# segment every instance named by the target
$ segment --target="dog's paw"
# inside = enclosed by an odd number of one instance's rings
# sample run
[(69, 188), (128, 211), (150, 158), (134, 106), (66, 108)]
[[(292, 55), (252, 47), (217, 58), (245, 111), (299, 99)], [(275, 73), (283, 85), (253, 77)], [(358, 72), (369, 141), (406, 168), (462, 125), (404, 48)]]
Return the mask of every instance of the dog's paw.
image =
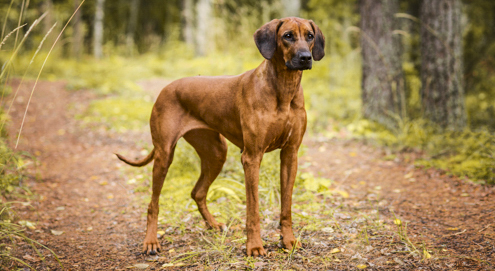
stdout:
[(227, 232), (228, 230), (227, 226), (223, 223), (219, 223), (218, 228), (221, 232)]
[(287, 231), (286, 233), (281, 235), (282, 242), (284, 247), (288, 250), (290, 251), (301, 247), (301, 243), (295, 238), (292, 232), (293, 231)]
[(293, 238), (292, 239), (286, 238), (282, 238), (283, 245), (287, 250), (292, 251), (294, 249), (296, 249), (301, 248), (301, 244), (297, 239)]
[(228, 230), (227, 226), (223, 223), (220, 223), (216, 222), (211, 224), (213, 225), (211, 225), (207, 222), (208, 229), (212, 229), (217, 230), (222, 232), (226, 232)]
[(247, 256), (251, 256), (255, 257), (260, 256), (266, 256), (267, 254), (263, 247), (261, 240), (261, 239), (257, 241), (252, 241), (248, 240), (247, 244), (246, 242)]
[(143, 243), (143, 254), (154, 255), (156, 255), (161, 249), (161, 247), (159, 243), (157, 238), (151, 239), (153, 238), (145, 238), (145, 240)]

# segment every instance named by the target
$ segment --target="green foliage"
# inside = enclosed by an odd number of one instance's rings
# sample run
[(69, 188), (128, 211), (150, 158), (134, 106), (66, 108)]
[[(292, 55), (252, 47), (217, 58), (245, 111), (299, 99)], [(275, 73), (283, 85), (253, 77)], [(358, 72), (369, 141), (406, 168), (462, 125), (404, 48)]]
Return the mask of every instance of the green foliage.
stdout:
[(0, 195), (7, 195), (13, 192), (17, 186), (19, 186), (20, 182), (22, 178), (21, 171), (25, 163), (21, 156), (10, 149), (6, 142), (4, 137), (0, 137)]
[(16, 247), (20, 241), (27, 244), (35, 251), (36, 255), (40, 260), (44, 261), (45, 257), (38, 248), (44, 248), (53, 255), (62, 269), (63, 267), (57, 256), (51, 249), (36, 241), (28, 237), (24, 234), (25, 228), (35, 229), (35, 223), (28, 221), (17, 221), (15, 224), (14, 221), (18, 219), (14, 210), (13, 203), (8, 203), (0, 202), (0, 266), (2, 267), (11, 266), (11, 262), (14, 261), (33, 270), (34, 270), (26, 261), (13, 255)]
[(129, 130), (140, 130), (144, 129), (144, 125), (148, 122), (152, 106), (151, 99), (148, 95), (143, 98), (131, 98), (113, 97), (102, 99), (92, 101), (83, 117), (79, 116), (85, 123), (94, 122), (100, 123), (109, 129), (116, 130), (122, 132)]
[(454, 175), (488, 183), (495, 184), (495, 136), (487, 130), (472, 131), (468, 129), (462, 132), (444, 131), (433, 124), (421, 119), (403, 121), (396, 132), (391, 132), (385, 129), (376, 123), (365, 120), (360, 120), (348, 125), (347, 129), (360, 138), (372, 139), (379, 143), (397, 150), (415, 150), (425, 153), (424, 158), (416, 161), (417, 166), (422, 166), (440, 168)]

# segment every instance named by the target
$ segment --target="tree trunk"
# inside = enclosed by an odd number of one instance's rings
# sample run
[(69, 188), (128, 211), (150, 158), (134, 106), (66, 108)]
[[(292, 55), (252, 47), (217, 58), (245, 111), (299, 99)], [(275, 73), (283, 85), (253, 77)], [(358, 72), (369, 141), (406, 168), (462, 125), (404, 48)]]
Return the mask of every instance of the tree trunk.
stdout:
[(93, 44), (93, 51), (94, 57), (100, 59), (103, 55), (103, 49), (102, 51), (103, 43), (103, 30), (104, 8), (104, 4), (105, 0), (96, 0), (96, 7), (95, 11)]
[(298, 17), (300, 12), (301, 4), (301, 0), (282, 0), (283, 12), (283, 17)]
[(466, 119), (462, 70), (463, 72), (462, 61), (461, 0), (440, 0), (430, 1), (424, 0), (421, 9), (421, 20), (422, 24), (421, 31), (421, 79), (422, 85), (421, 96), (424, 116), (444, 128), (452, 130), (462, 130), (466, 125)]
[[(82, 6), (81, 8), (74, 16), (73, 21), (73, 25), (72, 56), (78, 60), (81, 56), (81, 51), (83, 44), (83, 34), (81, 26), (82, 21), (81, 23)], [(80, 4), (80, 0), (73, 0), (73, 6), (75, 11), (78, 8)]]
[(394, 28), (397, 24), (397, 20), (394, 16), (398, 9), (398, 0), (363, 0), (360, 5), (361, 21), (361, 42), (363, 62), (362, 79), (362, 92), (363, 116), (379, 123), (390, 129), (397, 128), (398, 120), (405, 116), (404, 88), (405, 84), (402, 68), (399, 36), (393, 33)]
[(132, 0), (130, 4), (130, 11), (128, 24), (126, 36), (126, 45), (129, 55), (133, 55), (134, 49), (134, 37), (136, 29), (138, 18), (139, 4), (140, 0)]
[(210, 28), (211, 20), (211, 7), (212, 3), (211, 0), (198, 0), (196, 8), (197, 15), (196, 16), (197, 21), (196, 42), (196, 55), (203, 56), (207, 53), (211, 40), (208, 38), (212, 36), (212, 32)]
[(194, 5), (193, 0), (183, 0), (183, 4), (182, 17), (183, 25), (182, 29), (183, 33), (182, 33), (184, 40), (188, 45), (193, 46), (194, 46)]
[[(55, 23), (55, 17), (53, 5), (53, 1), (51, 0), (44, 0), (42, 3), (42, 12), (48, 12), (46, 16), (43, 20), (43, 33), (48, 33)], [(55, 37), (57, 36), (52, 33), (52, 34), (47, 36), (46, 39), (45, 44), (49, 45), (50, 47), (55, 41)], [(51, 31), (53, 32), (57, 32), (57, 28)], [(17, 31), (16, 34), (18, 33)]]

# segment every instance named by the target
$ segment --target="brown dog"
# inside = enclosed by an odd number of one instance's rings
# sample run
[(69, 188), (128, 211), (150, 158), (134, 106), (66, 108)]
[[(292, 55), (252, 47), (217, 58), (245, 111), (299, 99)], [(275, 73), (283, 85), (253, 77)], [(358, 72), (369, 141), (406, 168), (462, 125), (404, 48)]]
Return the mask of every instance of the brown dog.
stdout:
[(206, 203), (207, 192), (210, 186), (220, 172), (226, 159), (227, 149), (226, 138), (241, 149), (242, 153), (241, 159), (245, 173), (245, 181), (247, 205), (247, 217), (246, 222), (247, 240), (246, 247), (248, 256), (266, 255), (260, 235), (258, 188), (260, 163), (265, 152), (281, 149), (280, 157), (281, 209), (280, 221), (283, 243), (288, 250), (298, 245), (292, 230), (291, 208), (292, 192), (297, 170), (297, 155), (306, 127), (306, 114), (301, 84), (302, 70), (312, 69), (312, 57), (317, 61), (323, 58), (325, 41), (321, 31), (312, 21), (292, 17), (273, 20), (263, 26), (254, 33), (254, 40), (259, 50), (265, 59), (258, 68), (236, 76), (219, 76), (215, 77), (199, 76), (180, 79), (171, 83), (162, 90), (153, 108), (150, 121), (151, 133), (154, 149), (147, 157), (140, 161), (132, 162), (119, 155), (119, 159), (133, 166), (143, 166), (154, 160), (152, 197), (149, 205), (147, 219), (147, 231), (143, 247), (143, 251), (153, 255), (161, 248), (157, 238), (157, 220), (159, 209), (158, 203), (164, 180), (172, 160), (177, 141), (182, 137), (194, 147), (201, 159), (201, 174), (191, 194), (196, 203), (201, 214), (209, 227), (221, 230), (225, 229), (225, 225), (217, 222), (208, 210)]

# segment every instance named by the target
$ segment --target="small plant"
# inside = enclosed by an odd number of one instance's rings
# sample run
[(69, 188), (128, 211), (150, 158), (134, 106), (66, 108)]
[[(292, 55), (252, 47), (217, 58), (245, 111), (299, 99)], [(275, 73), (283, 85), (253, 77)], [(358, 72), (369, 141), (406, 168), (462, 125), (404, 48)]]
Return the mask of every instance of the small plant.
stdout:
[(24, 227), (19, 224), (22, 224), (26, 227), (34, 228), (34, 226), (31, 222), (25, 221), (19, 221), (18, 224), (13, 223), (15, 216), (12, 206), (13, 203), (0, 203), (0, 266), (12, 266), (11, 262), (17, 262), (33, 270), (36, 270), (27, 263), (14, 255), (16, 244), (21, 240), (29, 244), (36, 253), (39, 258), (43, 261), (45, 260), (45, 256), (40, 252), (39, 247), (48, 250), (58, 262), (61, 268), (63, 267), (56, 254), (52, 250), (38, 242), (28, 237), (24, 233)]

